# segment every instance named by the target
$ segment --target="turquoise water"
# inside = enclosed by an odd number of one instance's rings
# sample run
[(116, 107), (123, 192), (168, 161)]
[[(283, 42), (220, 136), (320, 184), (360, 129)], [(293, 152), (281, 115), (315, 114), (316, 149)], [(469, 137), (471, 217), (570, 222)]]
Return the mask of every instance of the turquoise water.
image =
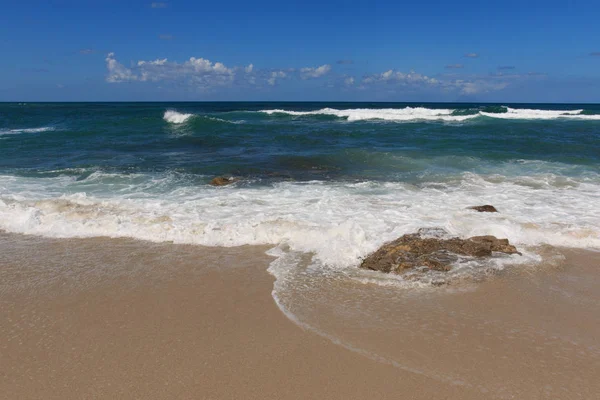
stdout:
[[(141, 239), (225, 246), (248, 244), (272, 244), (288, 255), (293, 251), (310, 254), (316, 264), (335, 269), (355, 268), (360, 259), (385, 241), (422, 227), (440, 226), (458, 236), (489, 234), (508, 238), (522, 247), (553, 245), (600, 249), (600, 105), (495, 104), (307, 103), (0, 103), (0, 230), (61, 237), (90, 236), (132, 237)], [(497, 215), (481, 215), (464, 209), (469, 205), (492, 203), (502, 211)], [(240, 182), (218, 189), (207, 184), (217, 175), (236, 176)]]
[[(571, 176), (600, 171), (600, 106), (580, 105), (537, 105), (517, 106), (541, 110), (583, 110), (576, 115), (561, 116), (555, 113), (534, 118), (524, 111), (522, 119), (505, 119), (507, 107), (470, 104), (378, 104), (266, 103), (107, 103), (103, 104), (0, 104), (0, 172), (18, 176), (45, 177), (66, 174), (84, 179), (86, 175), (96, 171), (126, 174), (175, 172), (200, 185), (214, 175), (227, 174), (251, 178), (256, 182), (270, 183), (274, 176), (299, 180), (364, 180), (420, 182), (439, 179), (464, 172), (493, 173), (495, 169), (505, 170), (511, 162), (526, 160), (559, 163), (563, 173)], [(426, 107), (427, 111), (450, 109), (452, 113), (437, 116), (417, 110), (405, 120), (380, 110), (393, 109), (402, 110), (406, 107)], [(327, 114), (290, 115), (282, 112), (267, 114), (259, 110), (282, 110), (307, 112), (326, 109), (345, 110), (350, 117)], [(166, 109), (193, 115), (183, 123), (170, 123), (164, 117)], [(480, 111), (488, 111), (497, 117), (479, 115)], [(368, 110), (362, 115), (355, 109)], [(455, 121), (456, 116), (469, 118)]]

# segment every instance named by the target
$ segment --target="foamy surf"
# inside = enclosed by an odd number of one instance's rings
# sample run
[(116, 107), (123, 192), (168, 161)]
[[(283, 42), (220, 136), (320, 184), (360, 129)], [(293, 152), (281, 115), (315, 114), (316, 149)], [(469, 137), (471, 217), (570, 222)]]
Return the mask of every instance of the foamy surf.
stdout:
[(583, 109), (571, 110), (518, 109), (507, 107), (502, 107), (506, 112), (487, 112), (474, 110), (472, 114), (462, 115), (456, 115), (458, 109), (432, 109), (421, 107), (407, 107), (395, 109), (339, 109), (327, 108), (311, 111), (297, 111), (281, 109), (261, 110), (260, 112), (269, 115), (283, 114), (293, 116), (328, 115), (346, 119), (348, 121), (359, 121), (376, 120), (400, 122), (436, 121), (461, 122), (483, 117), (502, 119), (527, 120), (553, 120), (557, 119), (574, 120), (600, 120), (600, 114), (582, 114)]
[(194, 116), (194, 114), (188, 113), (181, 113), (174, 110), (167, 110), (164, 114), (163, 119), (167, 122), (175, 124), (180, 124), (184, 123), (192, 117)]
[[(208, 186), (181, 186), (181, 179), (173, 176), (123, 175), (97, 172), (82, 180), (66, 176), (46, 179), (2, 177), (2, 193), (0, 197), (0, 228), (6, 231), (55, 237), (90, 237), (94, 236), (127, 237), (153, 241), (167, 241), (215, 246), (236, 246), (250, 244), (268, 244), (311, 255), (313, 263), (326, 270), (337, 271), (355, 270), (361, 259), (385, 242), (424, 227), (442, 227), (453, 235), (462, 237), (489, 235), (508, 238), (520, 248), (546, 245), (600, 249), (600, 210), (597, 206), (600, 182), (574, 179), (568, 185), (547, 175), (516, 177), (483, 176), (467, 173), (457, 183), (439, 183), (418, 187), (403, 183), (283, 182), (264, 187), (215, 188)], [(502, 210), (499, 214), (483, 215), (464, 208), (472, 205), (492, 203)], [(464, 274), (477, 269), (477, 265), (462, 264)], [(503, 260), (509, 263), (521, 260), (515, 256)]]
[(353, 109), (341, 110), (330, 108), (312, 111), (292, 111), (280, 109), (268, 110), (261, 110), (260, 112), (270, 115), (277, 114), (286, 114), (294, 116), (321, 115), (330, 115), (346, 119), (350, 121), (377, 120), (394, 121), (416, 121), (420, 120), (439, 121), (464, 121), (475, 117), (471, 115), (460, 116), (452, 115), (453, 110), (447, 109), (431, 109), (420, 107), (407, 107), (399, 109)]
[(506, 107), (506, 113), (497, 113), (479, 112), (480, 115), (493, 118), (510, 119), (535, 120), (535, 119), (544, 120), (563, 119), (600, 120), (600, 115), (582, 115), (583, 109), (571, 110), (551, 110), (529, 109), (517, 109)]

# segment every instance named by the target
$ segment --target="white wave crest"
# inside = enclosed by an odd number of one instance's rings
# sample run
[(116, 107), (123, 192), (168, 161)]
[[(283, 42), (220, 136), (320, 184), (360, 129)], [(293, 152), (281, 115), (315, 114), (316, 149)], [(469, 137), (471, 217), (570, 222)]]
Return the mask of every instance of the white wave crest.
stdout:
[(600, 115), (582, 115), (583, 109), (571, 110), (551, 110), (529, 109), (516, 109), (507, 107), (507, 113), (496, 113), (480, 112), (480, 115), (488, 117), (504, 119), (521, 119), (525, 120), (532, 119), (540, 119), (544, 120), (561, 119), (600, 120)]
[(385, 109), (351, 109), (341, 110), (329, 108), (313, 111), (291, 111), (279, 109), (259, 111), (268, 114), (286, 114), (295, 116), (314, 115), (330, 115), (345, 118), (349, 121), (374, 120), (399, 121), (416, 121), (420, 120), (437, 121), (464, 121), (475, 117), (478, 115), (452, 115), (454, 110), (450, 109), (431, 109), (420, 107), (404, 107), (406, 108), (396, 109), (391, 108)]
[(460, 122), (474, 119), (483, 116), (501, 119), (512, 119), (533, 120), (556, 119), (591, 120), (600, 120), (600, 115), (589, 115), (581, 114), (584, 110), (580, 109), (574, 110), (549, 110), (527, 109), (517, 109), (506, 107), (507, 112), (503, 113), (493, 113), (481, 111), (468, 115), (454, 115), (455, 109), (432, 109), (421, 107), (406, 107), (398, 109), (350, 109), (342, 110), (330, 108), (326, 108), (312, 111), (295, 111), (279, 109), (265, 110), (259, 111), (268, 115), (279, 114), (285, 114), (293, 116), (324, 115), (329, 115), (347, 119), (349, 121), (374, 120), (380, 120), (400, 122), (423, 121), (437, 121)]
[(8, 129), (0, 129), (0, 136), (3, 135), (17, 134), (26, 133), (38, 133), (50, 131), (54, 131), (56, 129), (53, 127), (39, 127), (37, 128), (30, 128)]
[(185, 122), (190, 118), (194, 116), (194, 114), (180, 113), (174, 110), (167, 110), (164, 114), (163, 119), (166, 121), (170, 123), (177, 124), (181, 124)]
[[(93, 236), (130, 237), (147, 240), (220, 246), (255, 244), (286, 245), (290, 250), (315, 254), (315, 260), (329, 268), (342, 269), (356, 266), (360, 259), (387, 241), (423, 227), (442, 227), (457, 236), (493, 235), (508, 238), (518, 246), (549, 245), (600, 249), (600, 210), (597, 206), (600, 182), (581, 180), (569, 185), (554, 185), (547, 175), (503, 178), (466, 174), (459, 182), (427, 186), (420, 188), (405, 184), (368, 182), (357, 184), (313, 182), (305, 183), (282, 183), (269, 187), (250, 187), (222, 188), (182, 186), (169, 176), (159, 178), (141, 175), (106, 176), (99, 173), (80, 182), (68, 176), (47, 179), (1, 176), (0, 229), (13, 232), (60, 237), (86, 237)], [(494, 204), (502, 212), (494, 215), (483, 215), (464, 208), (479, 204)]]

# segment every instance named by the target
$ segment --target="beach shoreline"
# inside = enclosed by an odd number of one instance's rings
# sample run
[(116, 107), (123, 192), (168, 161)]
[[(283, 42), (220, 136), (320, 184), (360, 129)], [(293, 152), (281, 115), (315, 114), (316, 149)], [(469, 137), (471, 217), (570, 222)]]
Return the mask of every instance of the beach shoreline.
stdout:
[[(599, 322), (594, 316), (598, 294), (587, 291), (600, 277), (596, 268), (599, 254), (580, 250), (564, 250), (566, 263), (531, 275), (533, 279), (512, 285), (510, 275), (481, 284), (483, 288), (446, 301), (471, 313), (469, 319), (490, 308), (490, 319), (509, 318), (530, 339), (538, 339), (542, 333), (527, 333), (527, 327), (538, 323), (525, 320), (529, 312), (541, 314), (539, 318), (550, 331), (559, 325), (545, 320), (544, 310), (556, 310), (557, 319), (569, 312), (577, 314), (561, 322), (572, 326), (554, 333), (569, 338), (581, 336), (581, 342), (569, 344), (572, 360), (561, 361), (547, 351), (557, 343), (539, 344), (545, 347), (538, 353), (529, 353), (518, 339), (501, 347), (504, 331), (490, 325), (489, 336), (479, 342), (494, 354), (464, 351), (453, 367), (459, 374), (467, 364), (514, 380), (499, 389), (492, 379), (487, 387), (481, 376), (463, 376), (464, 380), (439, 379), (452, 362), (443, 352), (439, 352), (439, 369), (426, 368), (413, 372), (367, 355), (393, 340), (394, 327), (374, 338), (365, 327), (344, 326), (333, 321), (331, 331), (349, 332), (351, 340), (373, 347), (366, 351), (352, 351), (290, 321), (277, 307), (271, 296), (274, 279), (266, 270), (273, 258), (266, 255), (267, 246), (218, 248), (106, 238), (56, 239), (0, 233), (0, 304), (3, 310), (0, 320), (0, 356), (2, 368), (0, 390), (7, 398), (40, 399), (122, 398), (279, 399), (342, 399), (355, 398), (458, 399), (511, 398), (516, 393), (529, 398), (592, 398), (600, 387), (589, 379), (600, 359), (597, 349), (589, 346)], [(583, 299), (589, 303), (586, 309), (567, 303), (570, 298), (556, 294), (547, 298), (531, 289), (537, 281), (541, 293), (551, 290), (576, 290), (580, 306)], [(395, 350), (407, 345), (430, 361), (426, 342), (407, 343), (403, 337), (389, 348), (392, 360)], [(432, 330), (444, 333), (450, 323), (462, 320), (461, 315), (452, 315), (446, 320), (433, 321), (423, 317)], [(521, 359), (514, 359), (515, 372), (500, 369), (493, 359), (522, 352)], [(532, 369), (532, 376), (539, 375), (539, 381), (519, 377), (520, 365), (543, 363), (547, 371)], [(451, 328), (475, 345), (479, 339), (470, 336), (475, 328), (457, 325)], [(532, 297), (503, 298), (510, 291), (529, 290)], [(536, 385), (554, 374), (558, 377), (554, 387)], [(527, 302), (531, 310), (510, 314), (515, 305)], [(580, 389), (560, 386), (572, 378)], [(408, 367), (417, 359), (405, 352)], [(428, 310), (427, 300), (414, 300)], [(569, 367), (553, 372), (557, 366)]]

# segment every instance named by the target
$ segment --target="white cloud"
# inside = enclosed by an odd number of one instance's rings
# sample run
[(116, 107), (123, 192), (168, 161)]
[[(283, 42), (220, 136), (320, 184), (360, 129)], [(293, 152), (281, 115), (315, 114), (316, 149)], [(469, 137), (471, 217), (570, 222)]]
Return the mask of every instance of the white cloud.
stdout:
[(287, 76), (287, 74), (283, 71), (274, 71), (272, 72), (271, 72), (270, 76), (267, 80), (268, 84), (272, 86), (276, 84), (278, 78), (279, 79), (286, 78)]
[[(171, 84), (198, 90), (211, 90), (224, 87), (242, 87), (265, 88), (278, 85), (284, 80), (288, 82), (319, 78), (333, 72), (331, 67), (328, 63), (318, 67), (267, 69), (256, 69), (253, 64), (234, 66), (228, 66), (221, 62), (216, 62), (200, 57), (192, 57), (182, 62), (171, 61), (166, 58), (159, 58), (152, 60), (141, 60), (124, 65), (117, 60), (114, 53), (109, 53), (105, 59), (107, 71), (106, 81), (111, 83), (130, 82), (158, 82), (162, 84)], [(476, 75), (456, 72), (441, 74), (432, 77), (414, 71), (404, 72), (391, 69), (375, 74), (367, 75), (359, 79), (348, 75), (335, 75), (327, 81), (330, 87), (344, 87), (348, 90), (372, 90), (390, 92), (400, 92), (404, 91), (454, 94), (461, 95), (473, 95), (501, 90), (520, 80), (531, 79), (529, 75), (510, 74)]]
[(138, 61), (137, 65), (140, 66), (142, 66), (146, 64), (155, 65), (162, 65), (166, 64), (167, 60), (166, 58), (162, 59), (157, 59), (153, 61)]
[(478, 58), (479, 56), (479, 54), (477, 53), (468, 53), (464, 55), (465, 57), (470, 58)]
[(192, 57), (183, 63), (169, 62), (167, 58), (148, 61), (141, 60), (136, 63), (135, 67), (127, 68), (116, 60), (114, 53), (109, 53), (106, 58), (106, 62), (108, 73), (106, 80), (113, 83), (131, 81), (151, 81), (155, 82), (162, 81), (188, 81), (196, 86), (203, 87), (217, 86), (227, 84), (233, 80), (234, 74), (234, 69), (226, 67), (223, 63), (218, 62), (214, 63), (207, 59)]
[(187, 67), (191, 67), (195, 72), (205, 74), (213, 74), (211, 73), (220, 74), (231, 75), (233, 72), (233, 70), (228, 68), (223, 64), (219, 62), (213, 63), (209, 60), (203, 58), (199, 58), (191, 57), (188, 61), (182, 64), (182, 66)]
[(370, 84), (380, 82), (390, 82), (402, 85), (434, 85), (438, 83), (437, 79), (411, 71), (408, 73), (404, 73), (399, 71), (389, 70), (379, 74), (371, 75), (363, 78), (362, 84)]
[(407, 73), (393, 70), (389, 70), (382, 73), (367, 76), (362, 79), (362, 85), (358, 88), (365, 88), (376, 85), (381, 85), (385, 84), (387, 88), (394, 88), (398, 90), (408, 89), (415, 90), (429, 90), (434, 89), (443, 92), (453, 92), (464, 95), (472, 95), (496, 91), (504, 89), (510, 85), (512, 81), (525, 78), (522, 76), (513, 76), (491, 75), (484, 76), (457, 74), (446, 74), (435, 77), (431, 77), (411, 71)]
[(480, 80), (479, 81), (467, 82), (463, 82), (460, 86), (460, 90), (461, 94), (469, 95), (501, 90), (508, 86), (508, 82), (488, 82)]
[(167, 3), (163, 2), (152, 2), (151, 4), (151, 8), (165, 8), (169, 5)]
[(325, 75), (331, 71), (331, 67), (329, 64), (327, 64), (314, 68), (305, 67), (307, 68), (301, 68), (300, 71), (302, 79), (314, 78), (318, 78)]
[(158, 58), (154, 60), (140, 60), (128, 67), (117, 61), (113, 52), (109, 53), (106, 58), (107, 73), (106, 81), (111, 83), (126, 82), (177, 82), (201, 88), (207, 88), (234, 84), (239, 85), (264, 86), (273, 86), (285, 79), (306, 79), (322, 77), (331, 71), (331, 66), (327, 64), (318, 67), (297, 69), (291, 68), (284, 69), (258, 70), (252, 65), (230, 67), (220, 62), (216, 62), (200, 57), (191, 57), (183, 62), (170, 61), (166, 58)]
[(108, 74), (106, 78), (107, 82), (115, 83), (120, 82), (133, 81), (138, 80), (138, 76), (133, 73), (132, 70), (127, 68), (118, 62), (115, 58), (115, 54), (111, 52), (107, 56), (105, 60), (107, 65)]

